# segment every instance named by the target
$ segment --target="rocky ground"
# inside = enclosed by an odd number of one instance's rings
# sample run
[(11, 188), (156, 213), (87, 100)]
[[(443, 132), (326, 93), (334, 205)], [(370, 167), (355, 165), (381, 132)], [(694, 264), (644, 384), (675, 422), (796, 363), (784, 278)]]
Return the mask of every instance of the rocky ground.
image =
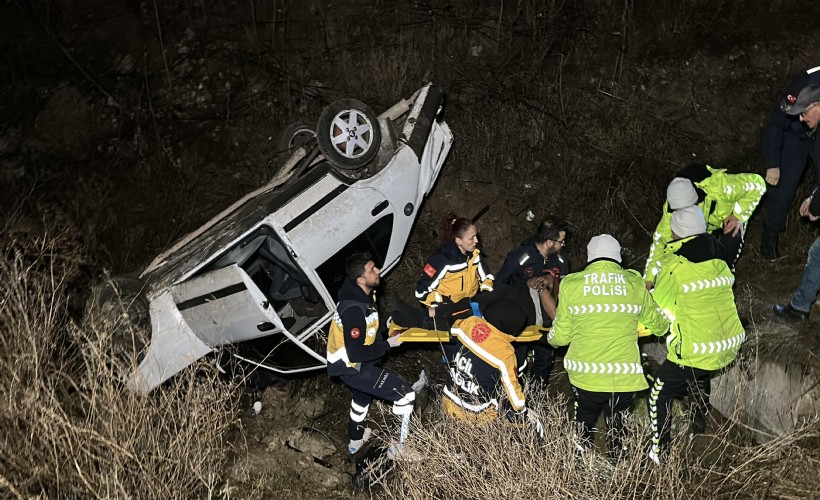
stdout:
[[(598, 232), (610, 232), (622, 242), (626, 264), (641, 270), (668, 179), (684, 164), (697, 160), (734, 171), (761, 171), (760, 135), (766, 116), (793, 72), (817, 65), (815, 3), (795, 1), (733, 3), (729, 2), (574, 2), (570, 5), (541, 2), (370, 2), (366, 1), (168, 2), (58, 0), (53, 2), (7, 2), (0, 7), (0, 209), (17, 217), (13, 230), (37, 233), (44, 219), (55, 215), (78, 228), (94, 262), (87, 271), (89, 283), (105, 272), (116, 274), (138, 270), (162, 249), (274, 175), (283, 156), (278, 134), (292, 121), (316, 118), (323, 106), (342, 96), (359, 98), (379, 112), (431, 78), (448, 91), (447, 120), (457, 140), (439, 181), (425, 207), (403, 261), (384, 287), (408, 298), (422, 259), (434, 248), (432, 229), (447, 210), (469, 216), (489, 205), (479, 222), (482, 247), (491, 268), (497, 269), (507, 251), (535, 230), (527, 215), (564, 214), (575, 228), (568, 250), (577, 270), (585, 261), (585, 241)], [(279, 495), (287, 490), (307, 498), (350, 495), (354, 464), (344, 455), (347, 397), (343, 387), (318, 374), (305, 380), (285, 381), (263, 392), (261, 414), (242, 418), (231, 476), (242, 491)], [(794, 328), (772, 323), (767, 307), (789, 298), (796, 286), (815, 229), (794, 215), (781, 245), (785, 257), (771, 264), (761, 260), (756, 249), (760, 236), (759, 216), (751, 223), (736, 285), (740, 311), (764, 340), (755, 341), (783, 365), (811, 366), (818, 353), (816, 321)], [(436, 364), (436, 351), (420, 351), (391, 362), (410, 379), (422, 364)], [(813, 181), (809, 174), (798, 196), (805, 195)]]

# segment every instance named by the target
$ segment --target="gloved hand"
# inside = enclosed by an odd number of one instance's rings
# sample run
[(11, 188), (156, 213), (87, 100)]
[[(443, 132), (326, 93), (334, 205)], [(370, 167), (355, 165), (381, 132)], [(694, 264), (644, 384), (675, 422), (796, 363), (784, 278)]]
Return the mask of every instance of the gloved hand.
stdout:
[(391, 348), (396, 347), (401, 343), (400, 336), (398, 335), (394, 335), (396, 336), (391, 336), (387, 338), (387, 341)]
[(773, 167), (768, 169), (767, 167), (765, 177), (765, 182), (771, 185), (775, 186), (779, 183), (780, 175), (780, 167)]
[(527, 408), (526, 415), (527, 419), (530, 424), (535, 428), (536, 433), (540, 439), (544, 440), (544, 429), (542, 421), (540, 415), (536, 412)]
[(637, 333), (638, 337), (644, 337), (649, 336), (653, 333), (643, 324), (644, 323), (638, 322), (637, 329)]

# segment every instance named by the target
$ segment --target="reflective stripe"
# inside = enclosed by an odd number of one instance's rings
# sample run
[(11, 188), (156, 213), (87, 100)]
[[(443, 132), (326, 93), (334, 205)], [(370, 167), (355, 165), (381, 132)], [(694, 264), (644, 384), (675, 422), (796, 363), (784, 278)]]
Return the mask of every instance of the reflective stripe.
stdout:
[(723, 276), (712, 279), (700, 280), (682, 284), (683, 294), (699, 291), (705, 289), (720, 287), (731, 287), (734, 283), (735, 280), (733, 276)]
[(580, 373), (603, 374), (643, 374), (643, 369), (641, 363), (601, 363), (576, 361), (564, 358), (564, 364), (565, 370)]
[(343, 361), (349, 366), (353, 366), (349, 359), (345, 347), (343, 347), (338, 350), (334, 352), (327, 352), (327, 361), (331, 364), (338, 361)]
[[(649, 401), (649, 409), (652, 431), (652, 448), (650, 455), (658, 456), (660, 452), (660, 430), (657, 418), (657, 400), (660, 392), (665, 382), (659, 378), (657, 376), (650, 392)], [(667, 419), (670, 417), (667, 414)]]
[(498, 403), (496, 399), (491, 399), (489, 402), (478, 405), (473, 405), (465, 402), (456, 394), (450, 391), (449, 387), (445, 386), (444, 390), (444, 394), (449, 398), (455, 403), (462, 408), (469, 411), (478, 413), (483, 411), (491, 407), (498, 408)]
[(535, 324), (539, 326), (543, 325), (543, 320), (542, 309), (539, 294), (537, 291), (529, 287), (528, 289), (530, 296), (533, 301), (535, 308), (536, 313)]
[[(416, 292), (415, 295), (417, 299), (422, 299), (435, 290), (438, 286), (441, 280), (445, 277), (448, 272), (453, 272), (462, 270), (467, 268), (469, 264), (469, 261), (463, 263), (444, 266), (437, 276), (427, 289), (425, 292)], [(437, 301), (441, 301), (439, 297)]]
[(494, 276), (488, 273), (484, 273), (482, 264), (480, 266), (480, 255), (476, 255), (474, 261), (477, 268), (478, 274), (480, 281), (490, 280), (494, 280)]
[(414, 391), (410, 391), (409, 393), (405, 395), (405, 396), (394, 403), (396, 405), (404, 405), (413, 403), (415, 399), (415, 393)]
[(367, 415), (369, 409), (369, 405), (363, 407), (359, 405), (358, 406), (355, 402), (351, 402), (350, 419), (355, 422), (359, 423), (364, 421)]
[(403, 398), (393, 403), (392, 410), (393, 414), (398, 415), (408, 415), (413, 412), (414, 407), (415, 393), (411, 391)]
[(639, 314), (642, 310), (642, 306), (637, 304), (588, 304), (590, 305), (574, 306), (570, 306), (566, 309), (573, 315), (596, 313), (624, 313)]
[(731, 349), (738, 349), (745, 339), (745, 332), (744, 332), (728, 339), (726, 339), (716, 342), (693, 342), (693, 354), (710, 354), (719, 353)]
[[(374, 311), (365, 317), (365, 324), (370, 324), (374, 322), (378, 319), (378, 311)], [(343, 326), (342, 321), (338, 311), (334, 312), (333, 321), (342, 328)]]
[(369, 408), (369, 405), (361, 406), (354, 402), (356, 401), (351, 401), (351, 406), (352, 410), (359, 412), (367, 412)]
[(472, 340), (472, 338), (466, 334), (459, 328), (452, 328), (452, 332), (458, 336), (460, 341), (472, 351), (488, 361), (500, 371), (502, 380), (506, 388), (512, 404), (516, 408), (523, 408), (526, 403), (524, 398), (519, 399), (511, 380), (508, 368), (501, 360), (492, 355)]

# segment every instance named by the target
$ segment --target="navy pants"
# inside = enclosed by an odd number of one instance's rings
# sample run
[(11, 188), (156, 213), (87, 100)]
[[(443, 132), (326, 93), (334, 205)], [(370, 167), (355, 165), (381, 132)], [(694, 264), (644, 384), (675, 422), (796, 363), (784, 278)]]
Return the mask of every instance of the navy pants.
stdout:
[(763, 214), (764, 232), (771, 234), (778, 234), (785, 231), (789, 210), (806, 167), (811, 141), (804, 132), (790, 131), (783, 135), (783, 143), (781, 149), (780, 166), (780, 179), (776, 186), (766, 184), (767, 190), (763, 200)]
[[(554, 347), (542, 344), (539, 340), (535, 342), (526, 342), (516, 343), (515, 350), (519, 371), (519, 376), (526, 375), (525, 371), (529, 368), (529, 381), (533, 383), (540, 383), (544, 388), (548, 384), (551, 371), (554, 364)], [(528, 354), (531, 350), (533, 353), (531, 367), (528, 362)]]
[(410, 384), (405, 381), (400, 377), (374, 364), (362, 364), (360, 372), (352, 375), (343, 375), (338, 378), (351, 389), (352, 395), (350, 417), (348, 427), (348, 432), (350, 440), (357, 440), (363, 437), (365, 427), (364, 423), (371, 403), (374, 397), (394, 403), (394, 406), (405, 404), (413, 405), (415, 395)]

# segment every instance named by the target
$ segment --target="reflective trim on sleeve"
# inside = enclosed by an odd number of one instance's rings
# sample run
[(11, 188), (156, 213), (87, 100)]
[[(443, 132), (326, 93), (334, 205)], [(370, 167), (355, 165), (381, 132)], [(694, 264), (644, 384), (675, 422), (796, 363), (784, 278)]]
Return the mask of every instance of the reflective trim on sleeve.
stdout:
[(711, 279), (699, 280), (682, 284), (682, 289), (684, 294), (699, 291), (705, 289), (713, 288), (722, 286), (723, 287), (732, 287), (735, 280), (733, 276), (723, 276)]
[(740, 334), (717, 342), (693, 342), (693, 354), (710, 354), (719, 353), (731, 349), (735, 350), (740, 348), (741, 344), (745, 341), (745, 331)]

